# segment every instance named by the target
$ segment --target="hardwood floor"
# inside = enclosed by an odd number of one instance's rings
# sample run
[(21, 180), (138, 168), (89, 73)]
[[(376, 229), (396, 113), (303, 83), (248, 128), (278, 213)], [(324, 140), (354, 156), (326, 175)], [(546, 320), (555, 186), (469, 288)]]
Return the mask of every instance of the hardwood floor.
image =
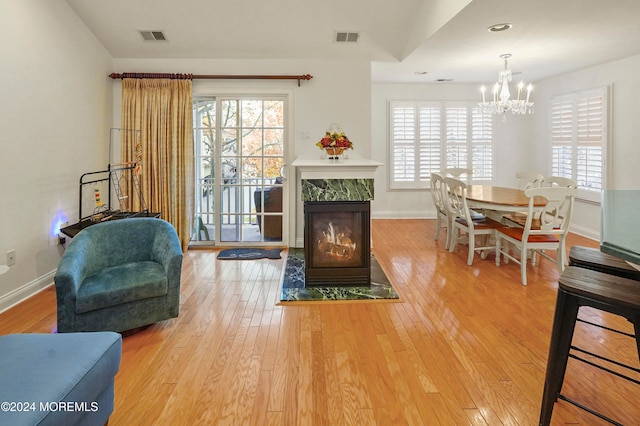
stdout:
[[(401, 297), (400, 302), (278, 304), (283, 260), (217, 261), (215, 251), (193, 250), (185, 254), (182, 278), (181, 312), (178, 318), (157, 324), (124, 338), (121, 368), (116, 378), (116, 404), (109, 425), (395, 425), (471, 424), (476, 425), (536, 425), (538, 420), (558, 278), (556, 265), (544, 259), (528, 270), (528, 287), (520, 284), (519, 265), (512, 263), (495, 267), (493, 254), (483, 261), (477, 255), (473, 266), (466, 266), (466, 246), (459, 246), (453, 255), (443, 249), (445, 236), (434, 242), (435, 220), (374, 220), (372, 231), (376, 257)], [(610, 415), (626, 425), (640, 422), (640, 387), (570, 359), (563, 393)], [(0, 334), (27, 332), (51, 332), (55, 330), (55, 290), (51, 287), (0, 316)], [(634, 340), (580, 324), (574, 338), (582, 346), (639, 366)], [(556, 403), (552, 424), (598, 425), (606, 423), (562, 401)], [(632, 332), (632, 327), (625, 320), (593, 310), (583, 310), (580, 317)], [(598, 246), (596, 242), (572, 235), (568, 245)]]

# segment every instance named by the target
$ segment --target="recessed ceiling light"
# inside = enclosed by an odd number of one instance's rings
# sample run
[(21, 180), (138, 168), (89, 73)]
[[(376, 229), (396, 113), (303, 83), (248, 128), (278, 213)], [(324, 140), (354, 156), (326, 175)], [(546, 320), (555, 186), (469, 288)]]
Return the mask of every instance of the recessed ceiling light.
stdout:
[(416, 75), (425, 75), (429, 73), (425, 71), (424, 71), (417, 71), (413, 73)]
[(508, 30), (512, 28), (513, 24), (509, 23), (502, 23), (498, 24), (494, 24), (487, 28), (488, 31), (493, 32), (499, 32)]
[(453, 81), (453, 79), (447, 78), (441, 78), (434, 80), (437, 82), (449, 82)]

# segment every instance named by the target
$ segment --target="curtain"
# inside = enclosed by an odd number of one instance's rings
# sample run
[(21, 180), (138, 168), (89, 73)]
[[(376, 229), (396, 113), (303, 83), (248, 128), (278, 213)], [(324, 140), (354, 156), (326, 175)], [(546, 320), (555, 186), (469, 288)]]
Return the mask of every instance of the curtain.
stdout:
[[(121, 154), (123, 163), (134, 162), (138, 163), (134, 173), (139, 185), (140, 197), (132, 195), (129, 208), (133, 211), (140, 211), (146, 208), (151, 212), (160, 212), (162, 218), (173, 224), (178, 234), (183, 251), (187, 249), (190, 238), (194, 185), (193, 163), (194, 164), (192, 123), (192, 80), (156, 79), (122, 79), (122, 127)], [(138, 190), (135, 186), (135, 178), (128, 185), (128, 194), (137, 194)]]

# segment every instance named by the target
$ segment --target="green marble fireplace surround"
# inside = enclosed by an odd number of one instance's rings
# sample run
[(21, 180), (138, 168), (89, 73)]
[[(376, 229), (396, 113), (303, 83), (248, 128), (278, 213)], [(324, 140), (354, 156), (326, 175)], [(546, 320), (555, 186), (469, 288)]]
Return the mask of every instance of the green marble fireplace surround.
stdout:
[(382, 163), (370, 159), (351, 156), (347, 159), (334, 160), (315, 158), (298, 158), (292, 162), (295, 172), (295, 179), (297, 183), (297, 201), (295, 205), (296, 212), (295, 241), (291, 246), (304, 247), (303, 237), (304, 233), (304, 202), (342, 202), (346, 201), (363, 202), (374, 200), (374, 181), (376, 170)]
[(302, 179), (301, 184), (302, 202), (319, 201), (370, 201), (374, 199), (374, 178), (348, 178), (346, 179)]

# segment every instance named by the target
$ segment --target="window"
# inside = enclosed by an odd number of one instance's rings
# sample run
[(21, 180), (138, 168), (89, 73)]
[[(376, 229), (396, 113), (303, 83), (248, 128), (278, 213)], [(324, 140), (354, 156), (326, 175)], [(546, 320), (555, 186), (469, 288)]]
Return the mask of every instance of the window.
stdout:
[(493, 121), (491, 115), (482, 113), (475, 103), (434, 102), (391, 101), (389, 105), (390, 121), (390, 177), (390, 189), (406, 189), (425, 188), (429, 186), (430, 173), (439, 171), (445, 168), (456, 167), (473, 168), (473, 181), (480, 182), (491, 182), (493, 178)]
[(607, 144), (607, 120), (608, 100), (606, 87), (592, 90), (564, 95), (551, 99), (550, 111), (551, 155), (551, 175), (566, 177), (577, 181), (579, 190), (578, 197), (599, 203), (603, 187), (604, 167), (604, 155)]

